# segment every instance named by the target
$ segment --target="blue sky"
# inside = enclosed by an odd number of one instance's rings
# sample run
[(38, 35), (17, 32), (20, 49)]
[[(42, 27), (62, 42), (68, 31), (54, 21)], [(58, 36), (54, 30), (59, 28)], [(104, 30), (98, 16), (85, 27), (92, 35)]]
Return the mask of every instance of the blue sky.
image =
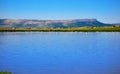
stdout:
[(95, 18), (102, 22), (109, 23), (120, 23), (120, 0), (0, 0), (0, 18), (2, 19), (6, 18), (11, 19), (34, 19), (47, 20), (51, 19), (50, 20), (58, 19), (62, 20), (67, 19), (88, 19)]

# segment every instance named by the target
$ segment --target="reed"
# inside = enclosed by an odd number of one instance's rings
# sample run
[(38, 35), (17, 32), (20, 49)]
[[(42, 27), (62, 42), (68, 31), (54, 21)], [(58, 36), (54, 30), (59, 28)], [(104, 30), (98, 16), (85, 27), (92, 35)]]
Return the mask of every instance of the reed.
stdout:
[(118, 26), (119, 27), (108, 26), (110, 27), (105, 26), (107, 27), (84, 27), (70, 28), (0, 28), (0, 32), (120, 32), (120, 27)]

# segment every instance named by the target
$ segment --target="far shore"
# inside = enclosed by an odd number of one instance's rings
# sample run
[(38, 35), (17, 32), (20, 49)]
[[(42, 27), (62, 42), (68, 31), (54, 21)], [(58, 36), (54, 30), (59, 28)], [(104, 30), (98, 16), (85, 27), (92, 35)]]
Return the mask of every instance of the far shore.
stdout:
[(69, 28), (0, 28), (0, 32), (120, 32), (120, 26), (105, 26), (103, 27), (83, 27)]

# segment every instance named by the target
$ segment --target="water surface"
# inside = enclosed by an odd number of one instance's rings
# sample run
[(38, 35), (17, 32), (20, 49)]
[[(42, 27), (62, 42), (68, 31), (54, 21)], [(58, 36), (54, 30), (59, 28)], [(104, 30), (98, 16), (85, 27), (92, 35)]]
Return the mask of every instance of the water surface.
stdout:
[(16, 74), (120, 74), (120, 33), (118, 32), (1, 32), (0, 35), (0, 71), (8, 71), (12, 72)]

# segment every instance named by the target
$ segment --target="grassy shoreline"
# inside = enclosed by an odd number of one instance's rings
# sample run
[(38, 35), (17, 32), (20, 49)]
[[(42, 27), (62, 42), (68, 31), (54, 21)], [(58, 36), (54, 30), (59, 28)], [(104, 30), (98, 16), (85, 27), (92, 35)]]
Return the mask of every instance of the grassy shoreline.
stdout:
[(70, 28), (0, 28), (0, 32), (120, 32), (120, 26), (115, 27), (111, 26), (108, 27), (108, 26), (104, 27), (84, 27)]

